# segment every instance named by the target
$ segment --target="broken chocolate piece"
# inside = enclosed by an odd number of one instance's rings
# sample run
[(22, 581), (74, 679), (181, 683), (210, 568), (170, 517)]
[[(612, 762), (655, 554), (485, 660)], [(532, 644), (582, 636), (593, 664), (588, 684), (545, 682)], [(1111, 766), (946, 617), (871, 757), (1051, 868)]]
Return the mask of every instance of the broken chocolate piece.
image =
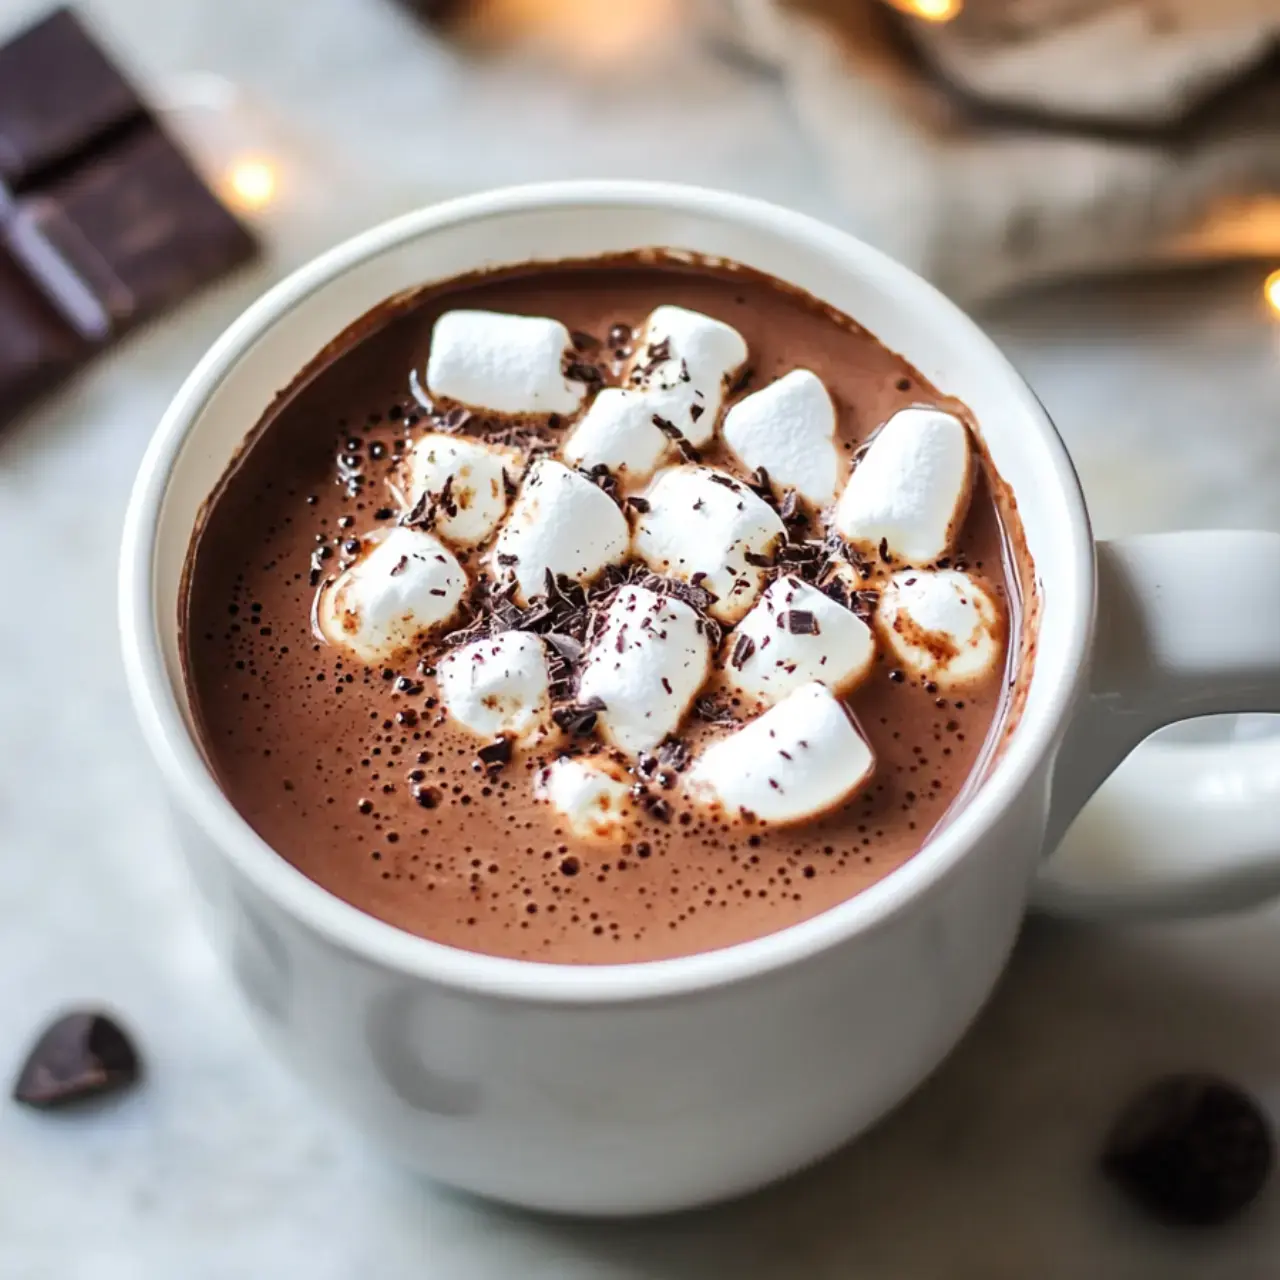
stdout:
[(13, 1099), (23, 1104), (40, 1109), (51, 1109), (125, 1089), (136, 1082), (141, 1072), (140, 1060), (128, 1035), (113, 1019), (99, 1012), (75, 1012), (63, 1016), (46, 1028), (31, 1051), (18, 1076), (13, 1089)]
[(61, 10), (0, 49), (0, 424), (128, 332), (254, 256), (258, 248), (249, 234), (213, 196), (146, 109), (145, 105), (71, 13)]
[(146, 115), (146, 108), (136, 91), (100, 48), (72, 10), (63, 7), (24, 30), (0, 48), (0, 181), (16, 191), (35, 183), (44, 171), (68, 163), (110, 132), (117, 131)]
[(1274, 1140), (1270, 1125), (1256, 1102), (1235, 1085), (1205, 1073), (1169, 1076), (1148, 1087), (1125, 1108), (1108, 1137), (1102, 1165), (1108, 1176), (1136, 1203), (1157, 1218), (1174, 1225), (1203, 1226), (1219, 1224), (1237, 1215), (1259, 1195), (1274, 1162)]

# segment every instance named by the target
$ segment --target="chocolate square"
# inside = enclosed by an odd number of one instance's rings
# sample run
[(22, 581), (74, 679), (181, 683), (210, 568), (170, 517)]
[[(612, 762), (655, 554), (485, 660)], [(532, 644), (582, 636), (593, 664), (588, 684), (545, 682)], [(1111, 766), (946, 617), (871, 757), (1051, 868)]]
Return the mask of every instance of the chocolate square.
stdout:
[(255, 256), (258, 246), (251, 235), (211, 193), (138, 96), (69, 10), (60, 10), (0, 49), (0, 425), (14, 416), (38, 394), (58, 384), (104, 346)]
[(35, 182), (41, 171), (66, 162), (108, 133), (147, 113), (146, 107), (135, 90), (104, 54), (71, 10), (60, 8), (0, 48), (0, 180), (15, 191)]

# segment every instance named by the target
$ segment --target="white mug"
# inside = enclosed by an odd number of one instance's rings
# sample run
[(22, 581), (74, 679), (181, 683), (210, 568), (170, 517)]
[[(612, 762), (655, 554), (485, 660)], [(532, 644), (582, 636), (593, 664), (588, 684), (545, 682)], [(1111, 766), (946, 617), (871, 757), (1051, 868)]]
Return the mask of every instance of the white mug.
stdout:
[[(375, 228), (326, 253), (269, 291), (218, 340), (177, 394), (144, 458), (127, 518), (119, 589), (124, 657), (136, 713), (168, 786), (181, 846), (209, 905), (215, 935), (268, 1037), (306, 1080), (395, 1157), (451, 1185), (541, 1210), (613, 1216), (680, 1209), (745, 1192), (818, 1159), (868, 1127), (921, 1082), (956, 1044), (996, 983), (1033, 894), (1065, 907), (1089, 902), (1087, 883), (1038, 880), (1042, 861), (1088, 796), (1138, 741), (1168, 721), (1217, 711), (1280, 710), (1280, 534), (1178, 534), (1095, 545), (1073, 467), (1042, 406), (984, 333), (924, 281), (855, 239), (800, 215), (739, 196), (663, 185), (584, 181), (497, 191), (423, 209)], [(975, 413), (992, 460), (1018, 500), (1041, 601), (1025, 708), (998, 763), (962, 810), (907, 863), (859, 895), (813, 919), (740, 945), (678, 959), (619, 966), (544, 965), (463, 952), (409, 935), (329, 895), (264, 844), (221, 793), (196, 742), (182, 676), (177, 612), (184, 557), (203, 502), (272, 396), (344, 327), (393, 292), (483, 267), (611, 253), (658, 245), (740, 261), (807, 291), (849, 314)], [(1236, 796), (1228, 858), (1161, 881), (1159, 865), (1124, 905), (1229, 905), (1280, 889), (1273, 809)], [(1172, 843), (1195, 814), (1185, 787), (1132, 819), (1156, 822)]]

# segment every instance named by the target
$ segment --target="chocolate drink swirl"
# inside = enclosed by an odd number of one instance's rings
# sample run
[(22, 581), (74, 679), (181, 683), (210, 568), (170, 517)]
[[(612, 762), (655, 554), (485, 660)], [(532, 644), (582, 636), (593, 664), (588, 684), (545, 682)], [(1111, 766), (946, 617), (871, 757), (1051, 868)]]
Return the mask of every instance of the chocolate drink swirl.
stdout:
[[(444, 311), (471, 309), (554, 317), (574, 333), (580, 379), (615, 386), (647, 315), (669, 303), (724, 320), (746, 338), (750, 365), (725, 397), (727, 406), (797, 367), (814, 371), (834, 401), (842, 469), (896, 410), (935, 405), (968, 420), (967, 412), (851, 321), (809, 297), (749, 270), (636, 257), (597, 263), (538, 265), (428, 287), (385, 303), (335, 341), (272, 405), (212, 497), (192, 545), (182, 608), (186, 671), (204, 752), (231, 802), (271, 847), (324, 888), (379, 919), (438, 942), (493, 955), (560, 963), (629, 963), (693, 954), (765, 935), (829, 909), (890, 873), (917, 852), (964, 791), (1008, 711), (1008, 664), (952, 692), (902, 671), (882, 644), (869, 674), (844, 700), (876, 758), (872, 780), (845, 802), (809, 823), (775, 828), (692, 803), (680, 782), (689, 759), (748, 716), (739, 699), (713, 678), (672, 740), (627, 765), (638, 796), (635, 823), (615, 842), (575, 838), (561, 815), (535, 795), (534, 778), (560, 751), (606, 752), (592, 736), (594, 708), (573, 701), (574, 670), (592, 626), (592, 606), (624, 580), (681, 592), (638, 566), (610, 570), (586, 591), (549, 584), (548, 595), (517, 605), (490, 580), (485, 545), (456, 552), (473, 583), (467, 603), (450, 626), (388, 662), (370, 665), (319, 638), (313, 624), (317, 590), (406, 516), (395, 498), (407, 450), (429, 430), (504, 444), (526, 461), (562, 447), (568, 426), (559, 417), (521, 419), (426, 405), (416, 397), (435, 321)], [(550, 637), (559, 746), (484, 742), (444, 713), (435, 667), (450, 647), (510, 626)], [(971, 500), (946, 560), (979, 574), (1001, 607), (1006, 653), (1019, 649), (1019, 583), (1030, 577), (1014, 510), (980, 451)], [(812, 511), (773, 493), (792, 544), (826, 542), (822, 557), (843, 554)], [(816, 553), (784, 551), (770, 571), (816, 580)], [(699, 457), (764, 490), (716, 440)], [(601, 473), (596, 481), (635, 518), (636, 500)], [(876, 608), (872, 592), (844, 598), (861, 615)], [(809, 630), (814, 620), (799, 612), (789, 625)], [(725, 658), (743, 659), (743, 636)]]

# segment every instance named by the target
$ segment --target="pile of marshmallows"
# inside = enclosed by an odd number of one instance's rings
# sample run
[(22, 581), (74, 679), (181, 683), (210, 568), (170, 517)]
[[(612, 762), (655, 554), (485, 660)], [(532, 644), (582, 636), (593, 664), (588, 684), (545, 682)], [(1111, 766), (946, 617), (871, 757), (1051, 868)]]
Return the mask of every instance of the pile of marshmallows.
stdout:
[[(675, 305), (653, 310), (622, 370), (622, 386), (600, 389), (566, 378), (571, 334), (554, 319), (462, 310), (444, 313), (434, 327), (427, 372), (430, 397), (491, 414), (558, 416), (569, 424), (558, 457), (538, 457), (510, 497), (505, 474), (520, 475), (524, 459), (478, 439), (433, 432), (418, 440), (406, 460), (403, 499), (409, 508), (435, 502), (433, 532), (403, 524), (370, 538), (365, 556), (322, 589), (316, 616), (323, 637), (375, 665), (451, 622), (469, 590), (468, 575), (453, 550), (478, 547), (490, 577), (510, 583), (521, 606), (545, 592), (548, 572), (588, 585), (609, 566), (639, 559), (657, 574), (704, 588), (714, 596), (707, 610), (726, 630), (717, 654), (699, 612), (676, 596), (629, 584), (618, 588), (579, 665), (577, 703), (598, 708), (596, 731), (620, 756), (636, 759), (674, 734), (713, 672), (755, 715), (701, 751), (682, 778), (692, 799), (773, 825), (805, 821), (846, 800), (872, 776), (874, 755), (839, 699), (868, 675), (877, 651), (873, 628), (830, 595), (791, 576), (764, 583), (786, 532), (778, 511), (739, 480), (717, 468), (682, 460), (681, 439), (700, 450), (718, 433), (747, 473), (763, 467), (778, 493), (793, 490), (876, 568), (870, 582), (847, 564), (849, 590), (880, 589), (874, 624), (900, 667), (941, 687), (956, 687), (991, 672), (1003, 655), (1001, 610), (981, 583), (960, 570), (892, 567), (933, 564), (946, 554), (968, 506), (972, 466), (970, 437), (958, 418), (933, 409), (905, 408), (883, 425), (849, 475), (835, 441), (836, 414), (825, 385), (809, 370), (795, 369), (721, 413), (725, 392), (748, 359), (747, 345), (735, 328)], [(554, 739), (547, 654), (540, 636), (513, 629), (455, 648), (438, 665), (439, 692), (447, 712), (479, 737), (531, 745)], [(537, 791), (581, 836), (617, 837), (633, 817), (630, 778), (615, 756), (562, 754), (538, 774)], [(584, 472), (606, 467), (630, 496), (623, 507)]]

